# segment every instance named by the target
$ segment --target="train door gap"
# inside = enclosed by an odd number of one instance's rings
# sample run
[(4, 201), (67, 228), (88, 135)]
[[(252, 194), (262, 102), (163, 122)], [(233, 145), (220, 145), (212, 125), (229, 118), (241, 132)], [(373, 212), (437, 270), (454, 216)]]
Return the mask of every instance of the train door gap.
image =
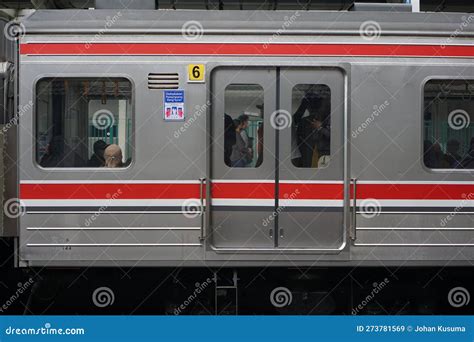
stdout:
[[(277, 128), (275, 131), (275, 207), (274, 234), (274, 247), (277, 248), (279, 240), (279, 210), (278, 212), (279, 204), (279, 165), (280, 161), (279, 150), (279, 131)], [(281, 115), (280, 110), (281, 106), (280, 101), (280, 69), (278, 66), (276, 69), (276, 89), (275, 108), (277, 108), (276, 115)], [(279, 122), (277, 121), (281, 118), (275, 118), (275, 122)]]

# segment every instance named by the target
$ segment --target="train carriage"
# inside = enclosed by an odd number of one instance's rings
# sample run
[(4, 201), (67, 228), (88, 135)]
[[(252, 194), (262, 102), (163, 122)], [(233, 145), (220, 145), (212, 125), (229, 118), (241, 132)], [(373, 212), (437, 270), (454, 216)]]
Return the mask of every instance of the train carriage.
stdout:
[[(467, 14), (403, 13), (384, 12), (232, 11), (38, 10), (21, 21), (14, 72), (15, 109), (5, 119), (4, 132), (8, 139), (6, 199), (18, 199), (23, 211), (5, 217), (6, 233), (19, 236), (17, 254), (19, 266), (278, 266), (441, 265), (469, 265), (474, 258), (473, 241), (474, 185), (469, 156), (473, 149), (474, 75), (473, 17)], [(246, 140), (251, 148), (244, 166), (230, 159), (227, 121), (246, 119)], [(120, 146), (123, 164), (112, 168), (90, 164), (98, 141)], [(318, 149), (301, 142), (309, 137), (318, 142)]]

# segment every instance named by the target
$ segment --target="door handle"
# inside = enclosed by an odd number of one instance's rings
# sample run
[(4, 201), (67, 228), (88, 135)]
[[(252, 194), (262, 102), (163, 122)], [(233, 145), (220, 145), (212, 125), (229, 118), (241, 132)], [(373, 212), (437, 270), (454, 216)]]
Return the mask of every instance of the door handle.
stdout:
[(199, 188), (200, 194), (200, 223), (201, 227), (200, 231), (200, 235), (199, 239), (201, 242), (205, 240), (205, 231), (204, 212), (204, 195), (203, 193), (204, 189), (204, 185), (206, 181), (206, 178), (200, 178), (199, 180), (200, 184)]
[(355, 241), (356, 239), (356, 230), (357, 206), (357, 178), (353, 178), (352, 177), (351, 182), (353, 186), (352, 201), (352, 220), (351, 225), (350, 236), (351, 240)]
[(273, 229), (269, 229), (269, 237), (272, 238), (273, 238)]
[(284, 238), (284, 229), (282, 228), (279, 229), (280, 234), (280, 238)]

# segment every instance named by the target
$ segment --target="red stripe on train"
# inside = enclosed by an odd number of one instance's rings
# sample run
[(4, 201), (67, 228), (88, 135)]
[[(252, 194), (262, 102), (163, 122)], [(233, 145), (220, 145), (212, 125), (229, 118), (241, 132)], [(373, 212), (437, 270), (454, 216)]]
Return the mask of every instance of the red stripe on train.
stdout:
[[(199, 198), (199, 184), (96, 184), (76, 184), (20, 184), (20, 199), (107, 199), (176, 199)], [(397, 200), (457, 200), (472, 199), (474, 192), (474, 184), (359, 184), (357, 188), (357, 199), (375, 198), (382, 200), (386, 199)], [(279, 199), (317, 199), (338, 200), (343, 199), (343, 185), (338, 183), (309, 184), (301, 183), (279, 183)], [(212, 183), (212, 197), (224, 199), (274, 199), (275, 189), (274, 183)]]
[(386, 199), (397, 200), (456, 200), (471, 199), (474, 195), (474, 183), (472, 184), (361, 184), (357, 185), (357, 198), (360, 199), (374, 198), (382, 200)]
[(20, 184), (20, 198), (25, 199), (112, 199), (174, 199), (199, 198), (199, 184), (127, 184), (122, 184)]
[(235, 43), (25, 43), (20, 45), (20, 54), (25, 55), (246, 55), (253, 56), (257, 55), (290, 56), (306, 55), (319, 56), (373, 56), (396, 57), (474, 57), (474, 46), (467, 45), (463, 46), (382, 44), (291, 44)]
[[(106, 184), (92, 183), (94, 184), (20, 184), (20, 199), (107, 199), (112, 198), (119, 199), (176, 199), (199, 198), (199, 184), (128, 184), (124, 183)], [(215, 183), (212, 187), (212, 196), (216, 198), (268, 199), (274, 198), (274, 188), (276, 186), (272, 183)]]
[(279, 183), (279, 199), (300, 200), (312, 199), (331, 200), (341, 200), (345, 197), (343, 192), (344, 188), (343, 184), (315, 184), (293, 183)]
[(270, 199), (275, 198), (275, 183), (213, 183), (211, 189), (213, 199), (214, 198), (231, 199), (229, 198), (248, 199)]

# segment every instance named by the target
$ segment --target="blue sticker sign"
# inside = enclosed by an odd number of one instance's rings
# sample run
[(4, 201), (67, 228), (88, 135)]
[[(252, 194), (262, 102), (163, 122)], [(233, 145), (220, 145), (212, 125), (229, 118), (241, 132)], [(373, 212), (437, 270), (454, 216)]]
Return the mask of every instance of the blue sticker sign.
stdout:
[(163, 117), (165, 121), (182, 121), (185, 119), (184, 104), (184, 90), (164, 90), (164, 110)]

